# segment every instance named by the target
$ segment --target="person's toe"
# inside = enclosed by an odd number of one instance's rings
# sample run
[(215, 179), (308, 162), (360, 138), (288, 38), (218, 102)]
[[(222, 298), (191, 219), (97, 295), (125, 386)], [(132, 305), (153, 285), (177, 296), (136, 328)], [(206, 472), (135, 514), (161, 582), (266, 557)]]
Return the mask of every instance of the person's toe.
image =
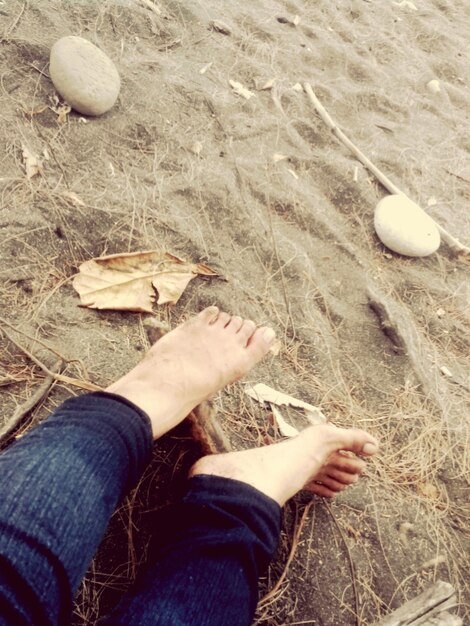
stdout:
[(363, 459), (358, 457), (354, 455), (346, 456), (345, 454), (338, 452), (331, 454), (328, 460), (328, 465), (338, 470), (352, 474), (359, 474), (363, 472), (366, 467), (366, 463)]
[(256, 324), (252, 320), (244, 319), (242, 325), (238, 332), (239, 337), (242, 342), (246, 345), (247, 343), (254, 333), (256, 329)]
[(329, 498), (334, 498), (337, 493), (326, 486), (326, 485), (318, 483), (310, 483), (305, 489), (310, 492), (322, 497)]
[(218, 316), (215, 322), (214, 321), (214, 325), (220, 328), (224, 328), (228, 325), (231, 320), (232, 316), (231, 315), (227, 313), (222, 311), (223, 312), (219, 312)]
[(275, 338), (275, 332), (272, 328), (266, 327), (260, 327), (252, 334), (247, 343), (247, 348), (251, 354), (256, 359), (258, 359), (265, 355), (268, 351)]
[(378, 441), (368, 433), (356, 428), (349, 429), (336, 428), (328, 432), (328, 444), (332, 452), (336, 450), (344, 450), (349, 451), (361, 456), (371, 456), (377, 453), (379, 448)]
[(327, 476), (322, 478), (321, 483), (332, 491), (338, 493), (346, 489), (348, 485), (341, 482), (331, 477)]
[(227, 330), (228, 329), (236, 333), (240, 330), (243, 324), (243, 320), (241, 317), (237, 316), (232, 316), (231, 320), (230, 321), (227, 326)]
[(344, 472), (339, 470), (335, 468), (328, 468), (326, 471), (326, 478), (330, 478), (336, 481), (345, 485), (350, 485), (356, 483), (359, 479), (359, 473), (354, 473)]

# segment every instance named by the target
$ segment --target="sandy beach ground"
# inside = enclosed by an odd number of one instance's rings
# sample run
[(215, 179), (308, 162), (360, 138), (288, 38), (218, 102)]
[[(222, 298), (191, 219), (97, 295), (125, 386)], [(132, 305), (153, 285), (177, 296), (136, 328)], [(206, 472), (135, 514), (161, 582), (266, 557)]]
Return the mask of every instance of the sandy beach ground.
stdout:
[[(458, 591), (461, 617), (468, 617), (470, 602), (469, 417), (470, 287), (468, 259), (444, 245), (428, 258), (409, 259), (386, 250), (374, 233), (373, 210), (386, 191), (328, 130), (299, 86), (307, 80), (338, 125), (406, 193), (452, 234), (470, 247), (470, 5), (467, 0), (344, 0), (214, 1), (110, 1), (5, 0), (0, 3), (0, 265), (1, 329), (50, 367), (61, 357), (65, 375), (104, 386), (139, 360), (147, 346), (144, 315), (83, 309), (70, 281), (82, 261), (105, 254), (152, 249), (168, 251), (190, 261), (207, 263), (224, 278), (193, 280), (176, 307), (155, 307), (155, 317), (171, 327), (209, 303), (275, 327), (282, 343), (280, 353), (256, 369), (249, 378), (319, 406), (334, 424), (364, 426), (383, 441), (381, 455), (370, 463), (365, 481), (331, 503), (301, 495), (288, 506), (278, 555), (262, 582), (262, 597), (256, 624), (275, 626), (293, 624), (368, 625), (439, 579), (450, 581)], [(184, 426), (157, 444), (154, 461), (133, 496), (120, 507), (77, 599), (75, 624), (93, 624), (115, 604), (145, 561), (149, 535), (162, 506), (176, 498), (197, 450)], [(96, 44), (113, 59), (123, 80), (119, 100), (110, 113), (95, 119), (64, 113), (48, 74), (49, 48), (63, 35), (81, 35)], [(234, 447), (244, 448), (279, 439), (270, 411), (248, 399), (240, 382), (213, 401), (221, 425)], [(43, 371), (3, 334), (0, 350), (1, 406), (4, 420), (42, 385)], [(19, 435), (78, 389), (56, 381), (47, 399), (26, 419)], [(40, 161), (37, 176), (25, 176), (24, 147)], [(254, 94), (248, 100), (234, 91), (229, 81), (237, 81)], [(285, 418), (302, 427), (302, 418), (290, 411)], [(439, 80), (440, 92), (434, 94), (425, 85)]]

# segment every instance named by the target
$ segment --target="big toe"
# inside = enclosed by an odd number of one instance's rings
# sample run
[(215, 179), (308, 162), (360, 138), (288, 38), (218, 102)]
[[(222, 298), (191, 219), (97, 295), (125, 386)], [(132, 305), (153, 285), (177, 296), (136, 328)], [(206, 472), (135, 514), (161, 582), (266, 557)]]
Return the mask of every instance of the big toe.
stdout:
[(324, 453), (327, 459), (330, 454), (341, 450), (352, 452), (360, 456), (372, 456), (378, 452), (379, 446), (378, 441), (371, 435), (363, 430), (354, 428), (348, 429), (339, 428), (331, 424), (317, 426), (313, 426), (303, 431), (301, 436), (311, 438), (313, 444), (322, 443)]
[(260, 359), (268, 352), (275, 338), (275, 331), (269, 327), (261, 327), (256, 330), (248, 340), (247, 349), (254, 359)]
[(379, 444), (377, 440), (370, 434), (360, 429), (344, 429), (338, 428), (336, 435), (337, 439), (334, 446), (336, 450), (344, 450), (353, 452), (360, 456), (373, 456), (378, 452)]

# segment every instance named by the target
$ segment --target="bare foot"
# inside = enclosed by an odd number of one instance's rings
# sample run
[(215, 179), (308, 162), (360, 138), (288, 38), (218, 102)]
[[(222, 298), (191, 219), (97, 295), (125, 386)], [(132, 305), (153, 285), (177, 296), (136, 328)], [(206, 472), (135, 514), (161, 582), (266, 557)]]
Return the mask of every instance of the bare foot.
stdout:
[(239, 480), (249, 484), (273, 499), (283, 506), (288, 499), (304, 488), (326, 497), (331, 497), (357, 481), (365, 466), (365, 462), (353, 455), (372, 456), (378, 451), (378, 443), (375, 438), (364, 431), (356, 429), (341, 429), (331, 425), (310, 426), (293, 439), (269, 446), (243, 451), (203, 457), (193, 466), (190, 475), (214, 475)]
[(132, 370), (122, 378), (108, 387), (106, 391), (118, 394), (130, 400), (148, 414), (151, 420), (154, 437), (160, 436), (182, 421), (194, 407), (227, 385), (242, 377), (267, 354), (275, 336), (274, 330), (266, 327), (257, 328), (254, 322), (219, 311), (217, 307), (210, 307), (161, 338), (149, 351), (144, 359)]

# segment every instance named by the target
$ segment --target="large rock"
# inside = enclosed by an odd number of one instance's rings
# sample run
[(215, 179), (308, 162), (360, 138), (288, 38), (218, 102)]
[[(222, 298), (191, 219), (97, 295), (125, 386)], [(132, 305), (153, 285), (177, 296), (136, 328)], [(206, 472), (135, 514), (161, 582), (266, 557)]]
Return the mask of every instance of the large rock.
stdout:
[(68, 104), (78, 112), (86, 115), (95, 116), (101, 115), (110, 109), (116, 102), (120, 88), (120, 77), (114, 64), (104, 52), (87, 40), (77, 36), (68, 36), (60, 39), (52, 46), (50, 57), (50, 76), (57, 91)]
[(430, 255), (438, 249), (440, 244), (440, 235), (437, 227), (433, 220), (415, 203), (405, 196), (399, 195), (388, 195), (377, 204), (374, 217), (374, 225), (378, 236), (385, 246), (402, 255), (414, 257), (422, 257)]

